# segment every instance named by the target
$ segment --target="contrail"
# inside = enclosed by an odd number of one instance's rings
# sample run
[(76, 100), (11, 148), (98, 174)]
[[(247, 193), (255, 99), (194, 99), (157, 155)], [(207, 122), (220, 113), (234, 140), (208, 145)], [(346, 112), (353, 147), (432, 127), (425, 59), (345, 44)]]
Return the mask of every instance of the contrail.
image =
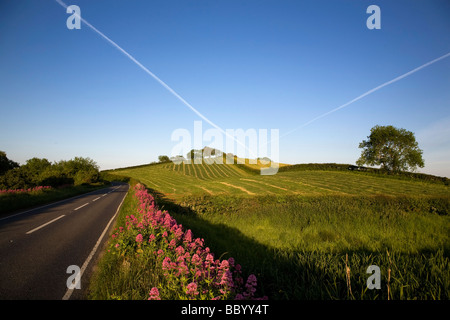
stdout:
[[(196, 109), (184, 99), (169, 86), (163, 81), (143, 65), (135, 58), (116, 43), (96, 28), (83, 18), (77, 15), (84, 24), (85, 24), (103, 38), (121, 52), (131, 60), (137, 65), (144, 71), (152, 77), (177, 98), (185, 105), (189, 108), (200, 117), (214, 127), (218, 129), (223, 131), (223, 130), (207, 118)], [(61, 0), (54, 0), (62, 6), (67, 9), (68, 6)]]
[[(214, 123), (196, 109), (183, 98), (168, 85), (157, 76), (153, 73), (130, 54), (108, 37), (79, 15), (75, 15), (85, 24), (99, 35), (122, 53), (126, 56), (138, 66), (145, 72), (153, 78), (178, 99), (186, 106), (190, 109), (202, 119), (218, 130), (222, 133), (231, 138), (251, 153), (254, 154), (254, 153), (246, 147), (243, 143)], [(54, 0), (63, 7), (67, 9), (69, 7), (61, 0)]]
[(429, 66), (430, 65), (435, 63), (450, 56), (450, 52), (440, 57), (426, 63), (410, 71), (399, 76), (376, 87), (366, 92), (361, 95), (338, 107), (327, 112), (312, 119), (300, 126), (291, 130), (284, 134), (279, 137), (280, 138), (290, 134), (300, 129), (305, 127), (314, 122), (339, 110), (344, 108), (372, 93), (379, 90), (384, 87), (396, 82), (408, 76)]

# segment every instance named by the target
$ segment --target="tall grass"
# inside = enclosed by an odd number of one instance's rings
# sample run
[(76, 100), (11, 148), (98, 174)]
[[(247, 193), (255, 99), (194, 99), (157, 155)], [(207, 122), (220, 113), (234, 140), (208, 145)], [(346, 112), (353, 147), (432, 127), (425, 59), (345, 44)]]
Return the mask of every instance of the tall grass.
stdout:
[[(265, 295), (275, 299), (388, 299), (387, 282), (388, 269), (391, 269), (389, 299), (446, 299), (450, 298), (449, 249), (450, 224), (448, 215), (435, 212), (448, 213), (448, 202), (441, 199), (422, 199), (383, 197), (349, 197), (341, 196), (309, 198), (289, 197), (221, 198), (205, 196), (200, 198), (189, 197), (183, 202), (191, 204), (190, 214), (182, 210), (174, 215), (179, 221), (207, 239), (214, 250), (232, 255), (241, 261), (262, 280)], [(366, 272), (368, 265), (376, 264), (381, 268), (384, 286), (381, 290), (367, 290), (366, 281), (369, 276)], [(350, 277), (353, 291), (349, 294), (346, 282), (345, 255), (349, 257)]]

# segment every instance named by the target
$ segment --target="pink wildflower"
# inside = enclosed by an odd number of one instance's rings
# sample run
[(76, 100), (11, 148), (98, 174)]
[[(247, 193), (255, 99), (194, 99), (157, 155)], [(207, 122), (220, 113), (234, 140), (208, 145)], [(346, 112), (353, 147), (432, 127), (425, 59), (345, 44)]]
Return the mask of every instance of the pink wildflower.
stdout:
[(173, 249), (174, 247), (175, 249), (176, 244), (176, 240), (174, 239), (172, 239), (169, 244), (169, 247)]
[(143, 238), (142, 234), (138, 234), (136, 237), (136, 242), (141, 243), (143, 242)]
[(221, 270), (222, 269), (226, 269), (227, 271), (229, 267), (229, 263), (228, 260), (223, 260), (220, 265)]
[(234, 286), (231, 272), (228, 270), (222, 274), (222, 276), (221, 280), (220, 285), (224, 285), (229, 288), (232, 288)]
[(186, 231), (184, 235), (184, 241), (185, 241), (189, 243), (193, 240), (193, 235), (191, 230), (190, 229)]
[(201, 264), (201, 259), (198, 254), (194, 254), (192, 257), (191, 261), (194, 265), (198, 265)]
[(213, 255), (208, 253), (205, 260), (210, 264), (214, 263), (214, 259)]
[(171, 259), (169, 257), (165, 257), (162, 263), (162, 266), (164, 270), (166, 270), (170, 269), (170, 265)]
[(193, 282), (187, 285), (187, 287), (186, 294), (192, 296), (198, 295), (200, 293), (197, 290), (197, 284), (194, 282)]
[(255, 275), (251, 274), (249, 276), (245, 285), (246, 289), (246, 291), (244, 294), (245, 297), (250, 299), (253, 298), (254, 294), (256, 291), (257, 280)]
[(178, 255), (180, 256), (184, 254), (185, 252), (184, 248), (182, 246), (178, 246), (175, 250)]
[(161, 298), (160, 298), (158, 289), (155, 287), (153, 287), (150, 291), (149, 295), (151, 296), (147, 299), (150, 300), (161, 300)]

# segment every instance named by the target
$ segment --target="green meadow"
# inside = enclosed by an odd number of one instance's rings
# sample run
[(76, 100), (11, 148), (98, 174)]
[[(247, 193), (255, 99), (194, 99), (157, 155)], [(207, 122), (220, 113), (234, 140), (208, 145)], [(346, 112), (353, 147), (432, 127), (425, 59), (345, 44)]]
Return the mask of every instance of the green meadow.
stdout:
[[(260, 294), (277, 299), (450, 299), (449, 241), (450, 227), (450, 195), (448, 181), (418, 179), (343, 170), (286, 167), (274, 176), (261, 176), (254, 167), (243, 164), (174, 164), (170, 162), (108, 171), (111, 175), (130, 177), (144, 184), (156, 198), (159, 206), (167, 210), (186, 228), (192, 230), (195, 236), (203, 238), (212, 251), (224, 257), (234, 257), (248, 274), (253, 273), (258, 277)], [(381, 289), (367, 289), (367, 279), (372, 275), (366, 272), (369, 265), (377, 265), (381, 272)]]

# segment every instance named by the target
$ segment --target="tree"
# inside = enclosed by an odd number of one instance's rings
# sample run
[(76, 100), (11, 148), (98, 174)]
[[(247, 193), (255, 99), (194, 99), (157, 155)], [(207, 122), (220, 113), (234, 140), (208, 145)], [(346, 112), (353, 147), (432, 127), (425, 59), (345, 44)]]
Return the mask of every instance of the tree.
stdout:
[(25, 188), (34, 187), (27, 181), (27, 177), (24, 172), (20, 167), (18, 167), (7, 171), (5, 174), (0, 176), (0, 189), (21, 189)]
[(26, 183), (29, 185), (36, 186), (41, 185), (42, 178), (41, 177), (44, 172), (50, 167), (51, 167), (51, 163), (46, 159), (42, 159), (35, 157), (34, 158), (27, 160), (25, 165), (22, 165), (19, 169), (23, 171), (23, 174), (26, 178)]
[(363, 149), (361, 155), (356, 164), (360, 166), (364, 164), (373, 165), (380, 165), (383, 169), (394, 172), (405, 171), (409, 168), (412, 172), (418, 167), (424, 167), (424, 161), (422, 157), (423, 151), (419, 148), (415, 138), (414, 133), (401, 128), (400, 129), (393, 126), (377, 126), (371, 128), (371, 133), (368, 137), (368, 140), (363, 140), (358, 147)]
[(96, 162), (88, 157), (87, 158), (79, 157), (75, 157), (75, 158), (65, 162), (64, 167), (64, 171), (67, 175), (69, 177), (74, 179), (74, 185), (89, 184), (98, 181), (99, 177), (100, 177), (99, 172), (99, 167)]
[(170, 158), (166, 155), (162, 155), (158, 156), (158, 158), (159, 162), (163, 163), (164, 162), (169, 162), (170, 160)]
[(5, 152), (4, 151), (0, 151), (0, 175), (6, 174), (5, 173), (8, 171), (12, 169), (20, 167), (19, 166), (19, 164), (7, 158), (7, 156)]
[[(72, 180), (75, 185), (87, 184), (97, 182), (100, 176), (99, 171), (99, 167), (93, 159), (80, 157), (74, 157), (76, 158), (66, 161), (62, 160), (54, 164), (52, 167), (51, 173), (55, 175), (55, 179), (49, 179), (55, 181), (68, 181)], [(47, 180), (53, 176), (46, 176)]]

